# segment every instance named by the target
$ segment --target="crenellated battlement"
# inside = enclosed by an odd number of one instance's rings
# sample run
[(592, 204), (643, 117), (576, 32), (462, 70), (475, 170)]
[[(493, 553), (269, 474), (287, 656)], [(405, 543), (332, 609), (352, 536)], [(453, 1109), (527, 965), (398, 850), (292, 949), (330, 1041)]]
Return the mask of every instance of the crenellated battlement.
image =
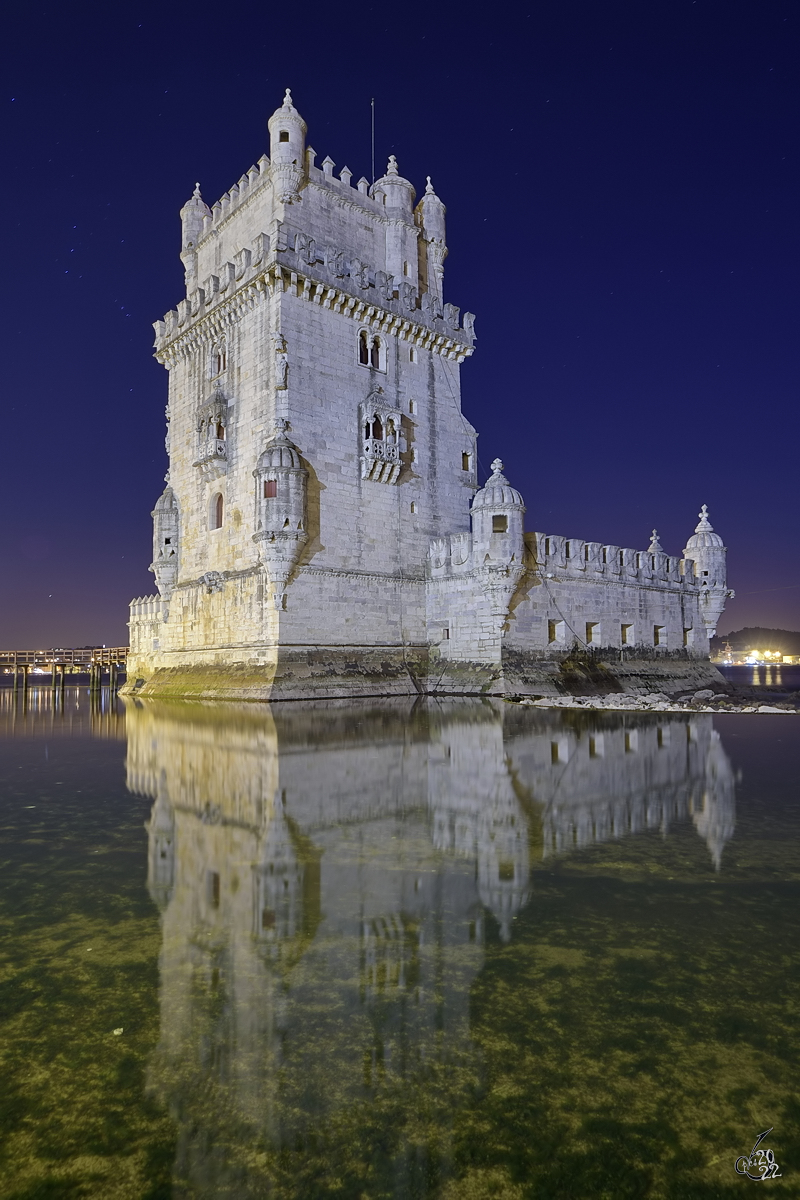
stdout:
[(662, 551), (640, 550), (544, 533), (534, 532), (525, 535), (526, 547), (532, 569), (547, 578), (602, 578), (615, 581), (629, 581), (652, 586), (677, 587), (697, 587), (693, 560), (668, 555)]
[(160, 619), (168, 612), (169, 604), (159, 594), (135, 599), (130, 602), (130, 615), (131, 621)]
[(276, 221), (273, 234), (260, 233), (251, 245), (238, 251), (234, 261), (224, 263), (218, 274), (211, 275), (161, 320), (154, 322), (156, 358), (167, 366), (179, 354), (217, 336), (221, 329), (275, 291), (286, 292), (389, 333), (419, 347), (461, 362), (474, 352), (474, 314), (466, 312), (460, 322), (460, 308), (451, 304), (442, 304), (438, 297), (428, 292), (419, 293), (408, 281), (396, 279), (337, 246), (319, 246), (314, 238), (300, 231), (293, 233), (282, 223)]

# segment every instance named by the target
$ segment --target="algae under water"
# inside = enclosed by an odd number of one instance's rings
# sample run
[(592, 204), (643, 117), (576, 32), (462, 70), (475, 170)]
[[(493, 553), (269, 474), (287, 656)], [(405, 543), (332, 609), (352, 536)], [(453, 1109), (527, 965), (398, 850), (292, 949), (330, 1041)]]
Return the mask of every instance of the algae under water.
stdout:
[(43, 690), (26, 707), (0, 694), (0, 938), (0, 1196), (5, 1200), (167, 1200), (321, 1197), (522, 1200), (528, 1198), (727, 1200), (751, 1185), (733, 1167), (765, 1129), (781, 1175), (767, 1184), (775, 1197), (800, 1193), (800, 963), (799, 742), (790, 716), (538, 711), (480, 700), (251, 706), (111, 701), (90, 705), (86, 692), (67, 692), (62, 710)]

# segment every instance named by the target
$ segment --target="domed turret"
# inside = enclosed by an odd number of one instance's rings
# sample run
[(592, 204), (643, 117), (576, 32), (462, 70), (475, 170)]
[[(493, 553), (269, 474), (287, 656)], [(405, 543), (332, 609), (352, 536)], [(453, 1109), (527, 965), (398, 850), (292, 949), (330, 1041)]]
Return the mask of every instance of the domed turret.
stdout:
[(374, 198), (384, 203), (387, 209), (397, 209), (407, 213), (411, 219), (416, 193), (414, 187), (410, 181), (399, 175), (396, 157), (392, 154), (388, 161), (386, 174), (375, 182), (372, 188), (372, 194)]
[(727, 598), (733, 597), (734, 593), (726, 588), (726, 549), (720, 535), (715, 532), (708, 518), (708, 508), (704, 503), (699, 514), (700, 519), (694, 533), (688, 540), (683, 553), (684, 559), (694, 561), (695, 584), (701, 589), (701, 611), (709, 638), (714, 635)]
[(496, 458), (492, 464), (492, 475), (474, 497), (471, 511), (473, 564), (482, 571), (482, 585), (489, 599), (493, 616), (500, 620), (504, 630), (511, 600), (524, 571), (524, 551), (523, 518), (525, 507), (521, 494), (510, 485), (502, 473), (502, 461)]
[(276, 608), (282, 608), (289, 576), (307, 540), (306, 511), (308, 471), (303, 467), (299, 450), (286, 436), (287, 422), (278, 420), (273, 434), (259, 458), (254, 473), (256, 488), (256, 531), (253, 536), (273, 587), (273, 598)]
[(445, 220), (446, 208), (433, 189), (430, 176), (428, 176), (426, 190), (416, 209), (417, 222), (421, 230), (421, 253), (424, 248), (425, 262), (420, 264), (425, 268), (427, 278), (420, 281), (427, 284), (428, 290), (441, 300), (443, 295), (444, 260), (448, 253), (446, 243)]
[(184, 264), (187, 295), (196, 289), (197, 283), (197, 245), (202, 234), (205, 217), (210, 215), (210, 210), (201, 197), (199, 182), (197, 183), (192, 195), (180, 211), (182, 226), (182, 238), (181, 259)]
[(400, 176), (395, 156), (391, 155), (388, 162), (386, 174), (375, 182), (371, 193), (374, 199), (385, 205), (388, 222), (386, 228), (386, 270), (397, 283), (404, 281), (418, 287), (418, 237), (413, 210), (416, 193), (410, 181)]
[(171, 487), (167, 486), (155, 506), (151, 514), (154, 523), (153, 560), (149, 570), (154, 573), (158, 590), (161, 596), (168, 597), (174, 588), (177, 578), (178, 566), (179, 510), (177, 500)]
[(523, 554), (523, 517), (525, 506), (521, 494), (509, 484), (502, 472), (503, 462), (496, 458), (492, 464), (492, 474), (483, 488), (478, 491), (473, 500), (471, 509), (474, 558), (477, 566), (487, 561), (508, 563), (514, 561), (521, 563)]
[(297, 199), (300, 188), (306, 177), (305, 145), (306, 123), (294, 107), (290, 91), (287, 87), (282, 106), (273, 113), (268, 122), (270, 137), (270, 172), (277, 198), (285, 204)]

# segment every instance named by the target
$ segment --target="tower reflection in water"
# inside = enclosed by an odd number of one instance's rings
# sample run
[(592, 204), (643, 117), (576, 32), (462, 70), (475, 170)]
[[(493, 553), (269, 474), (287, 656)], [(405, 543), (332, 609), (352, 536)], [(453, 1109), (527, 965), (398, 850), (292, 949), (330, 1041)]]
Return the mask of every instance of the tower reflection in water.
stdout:
[[(149, 825), (149, 891), (162, 912), (161, 1033), (150, 1071), (150, 1089), (173, 1111), (179, 1131), (175, 1175), (199, 1196), (259, 1195), (279, 1168), (273, 1160), (282, 1147), (305, 1148), (366, 1137), (378, 1096), (400, 1087), (407, 1110), (444, 1103), (435, 1154), (447, 1159), (446, 1117), (479, 1076), (469, 1032), (470, 987), (484, 963), (488, 921), (512, 945), (513, 921), (535, 891), (536, 873), (555, 857), (651, 828), (667, 833), (670, 824), (691, 817), (717, 871), (735, 823), (734, 775), (710, 716), (644, 717), (537, 712), (475, 700), (429, 705), (233, 707), (133, 703), (128, 705), (128, 788), (155, 798)], [(401, 1195), (420, 1166), (410, 1144), (392, 1149), (391, 1193)]]

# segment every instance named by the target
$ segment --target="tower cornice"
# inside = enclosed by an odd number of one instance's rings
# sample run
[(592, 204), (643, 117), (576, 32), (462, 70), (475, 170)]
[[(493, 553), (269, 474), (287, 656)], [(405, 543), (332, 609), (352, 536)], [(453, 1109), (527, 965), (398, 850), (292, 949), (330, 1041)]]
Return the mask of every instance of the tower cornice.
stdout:
[[(264, 263), (254, 265), (251, 259), (240, 280), (236, 281), (234, 264), (226, 264), (231, 270), (224, 290), (234, 289), (228, 297), (220, 294), (218, 277), (214, 289), (199, 288), (161, 321), (154, 322), (156, 359), (168, 368), (182, 358), (215, 339), (227, 327), (237, 323), (249, 311), (275, 293), (288, 294), (342, 314), (416, 346), (461, 363), (474, 352), (474, 336), (470, 331), (438, 317), (427, 317), (422, 309), (404, 310), (399, 296), (387, 301), (377, 295), (377, 289), (372, 284), (362, 289), (350, 278), (337, 278), (326, 268), (311, 271), (294, 269), (298, 256), (294, 250), (272, 251)], [(206, 289), (212, 294), (206, 303)], [(465, 314), (466, 323), (472, 314)]]

